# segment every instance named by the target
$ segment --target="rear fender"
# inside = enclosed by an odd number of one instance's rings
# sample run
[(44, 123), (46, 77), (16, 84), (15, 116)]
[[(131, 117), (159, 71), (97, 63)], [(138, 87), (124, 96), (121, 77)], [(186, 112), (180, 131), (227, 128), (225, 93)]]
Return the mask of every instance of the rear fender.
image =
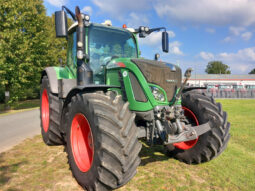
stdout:
[(183, 91), (181, 92), (183, 93), (194, 90), (205, 89), (207, 89), (207, 87), (184, 87)]

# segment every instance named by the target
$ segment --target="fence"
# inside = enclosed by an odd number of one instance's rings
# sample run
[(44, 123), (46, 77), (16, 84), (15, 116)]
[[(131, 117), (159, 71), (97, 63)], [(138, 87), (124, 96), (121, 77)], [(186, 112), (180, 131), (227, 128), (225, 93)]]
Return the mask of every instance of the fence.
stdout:
[(239, 90), (231, 89), (224, 90), (210, 89), (200, 89), (196, 91), (204, 92), (208, 94), (213, 96), (215, 98), (237, 98), (245, 99), (243, 98), (250, 99), (255, 99), (255, 89), (251, 90), (247, 90), (243, 89)]

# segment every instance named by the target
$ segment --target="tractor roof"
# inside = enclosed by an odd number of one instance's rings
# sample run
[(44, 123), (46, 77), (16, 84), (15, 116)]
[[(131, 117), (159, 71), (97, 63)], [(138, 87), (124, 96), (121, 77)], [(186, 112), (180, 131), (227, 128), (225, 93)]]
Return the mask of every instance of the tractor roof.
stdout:
[[(133, 33), (134, 31), (134, 29), (130, 28), (122, 28), (118, 27), (110, 26), (104, 23), (102, 24), (94, 23), (90, 23), (95, 26), (99, 26), (107, 28), (110, 28), (116, 30), (127, 31)], [(78, 27), (78, 23), (77, 21), (75, 22), (69, 27), (68, 32), (70, 32), (75, 28), (76, 28), (77, 25)]]

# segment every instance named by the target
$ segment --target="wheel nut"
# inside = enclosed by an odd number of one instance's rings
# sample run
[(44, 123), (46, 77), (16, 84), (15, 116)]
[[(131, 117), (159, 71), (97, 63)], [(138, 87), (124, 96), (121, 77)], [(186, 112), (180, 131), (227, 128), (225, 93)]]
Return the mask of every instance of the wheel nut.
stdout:
[(195, 134), (195, 132), (193, 130), (190, 134), (190, 136), (196, 135)]

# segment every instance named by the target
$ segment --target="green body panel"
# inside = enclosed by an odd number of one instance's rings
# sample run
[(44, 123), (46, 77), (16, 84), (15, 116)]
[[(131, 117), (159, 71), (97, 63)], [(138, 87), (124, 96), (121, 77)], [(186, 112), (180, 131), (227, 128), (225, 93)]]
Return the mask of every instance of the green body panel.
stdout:
[[(129, 104), (130, 110), (137, 111), (147, 111), (152, 110), (155, 106), (160, 105), (169, 105), (169, 101), (161, 102), (157, 101), (154, 97), (151, 91), (150, 86), (154, 86), (159, 88), (164, 94), (166, 99), (166, 93), (160, 86), (148, 83), (140, 70), (131, 60), (131, 58), (117, 58), (119, 59), (115, 59), (108, 64), (106, 68), (107, 68), (106, 73), (106, 81), (107, 85), (121, 85), (119, 79), (120, 81), (120, 75), (122, 75), (125, 90), (127, 98), (130, 104), (130, 106)], [(136, 77), (148, 101), (144, 102), (136, 101), (134, 95), (129, 75), (128, 72), (132, 72)], [(120, 62), (124, 63), (126, 67), (120, 67), (116, 64)], [(118, 91), (119, 93), (122, 91)]]
[[(121, 85), (119, 79), (119, 68), (115, 68), (117, 69), (107, 70), (106, 84), (109, 85), (119, 86), (120, 87)], [(119, 95), (123, 94), (121, 92), (121, 89), (119, 88), (111, 88), (110, 90), (114, 91), (118, 93)]]

